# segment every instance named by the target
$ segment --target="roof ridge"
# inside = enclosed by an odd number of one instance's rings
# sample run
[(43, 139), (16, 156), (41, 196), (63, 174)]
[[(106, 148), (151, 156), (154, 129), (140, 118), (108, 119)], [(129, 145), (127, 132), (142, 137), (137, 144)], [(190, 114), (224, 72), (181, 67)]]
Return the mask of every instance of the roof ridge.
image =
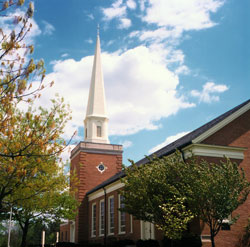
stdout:
[[(192, 140), (214, 126), (228, 117), (249, 103), (250, 103), (250, 99), (248, 99), (248, 100), (233, 108), (213, 119), (207, 123), (201, 126), (184, 136), (171, 143), (151, 154), (147, 157), (151, 157), (155, 154), (158, 158), (164, 155), (167, 155), (173, 152), (177, 149), (184, 148), (182, 147), (186, 146), (191, 143)], [(113, 176), (109, 178), (105, 181), (87, 192), (87, 195), (92, 193), (112, 183), (125, 176), (125, 175), (124, 171), (120, 171), (122, 172), (117, 173)], [(148, 158), (146, 157), (134, 163), (138, 166), (144, 164), (148, 162)]]

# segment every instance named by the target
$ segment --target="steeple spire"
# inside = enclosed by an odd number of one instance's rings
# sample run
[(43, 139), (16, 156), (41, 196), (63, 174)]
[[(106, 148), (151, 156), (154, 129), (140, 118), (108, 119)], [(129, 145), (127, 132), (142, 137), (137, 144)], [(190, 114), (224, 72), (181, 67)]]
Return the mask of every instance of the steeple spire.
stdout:
[(85, 131), (85, 142), (105, 143), (109, 143), (108, 136), (108, 119), (106, 111), (106, 105), (104, 85), (102, 69), (101, 62), (101, 50), (100, 45), (99, 28), (98, 24), (97, 31), (97, 37), (94, 61), (92, 69), (92, 74), (89, 92), (88, 104), (87, 107), (86, 116), (84, 121)]

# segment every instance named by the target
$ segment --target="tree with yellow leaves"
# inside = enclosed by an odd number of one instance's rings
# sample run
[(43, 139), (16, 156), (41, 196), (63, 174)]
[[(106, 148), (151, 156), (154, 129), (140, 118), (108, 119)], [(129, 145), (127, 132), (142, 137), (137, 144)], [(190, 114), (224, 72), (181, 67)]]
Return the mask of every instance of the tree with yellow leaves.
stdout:
[[(37, 109), (33, 107), (36, 100), (40, 95), (45, 86), (43, 82), (45, 75), (44, 64), (42, 60), (35, 63), (30, 56), (34, 49), (32, 45), (25, 45), (25, 37), (32, 27), (31, 20), (34, 10), (34, 5), (30, 2), (24, 15), (20, 10), (18, 15), (13, 12), (16, 8), (26, 7), (24, 0), (9, 0), (3, 2), (0, 11), (0, 18), (7, 18), (7, 22), (13, 20), (11, 23), (12, 31), (8, 28), (0, 28), (0, 139), (0, 215), (5, 213), (12, 207), (17, 207), (17, 205), (24, 205), (25, 200), (30, 200), (46, 193), (52, 190), (59, 192), (65, 190), (68, 186), (66, 182), (67, 178), (63, 173), (63, 169), (60, 165), (60, 155), (64, 149), (71, 140), (66, 143), (62, 136), (65, 125), (70, 118), (70, 114), (69, 109), (62, 99), (58, 97), (52, 100), (52, 105), (50, 109), (41, 107)], [(20, 103), (25, 110), (21, 110)]]

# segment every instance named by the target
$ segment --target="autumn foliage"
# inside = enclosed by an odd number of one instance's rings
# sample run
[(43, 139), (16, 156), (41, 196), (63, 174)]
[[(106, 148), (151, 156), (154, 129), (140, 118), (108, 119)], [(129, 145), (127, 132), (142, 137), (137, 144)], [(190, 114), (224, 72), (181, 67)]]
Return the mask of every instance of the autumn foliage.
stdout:
[(6, 25), (0, 28), (0, 142), (0, 212), (3, 214), (9, 211), (10, 207), (30, 205), (27, 200), (38, 199), (40, 197), (48, 196), (50, 191), (57, 192), (65, 191), (69, 185), (68, 177), (64, 175), (63, 166), (60, 159), (60, 155), (70, 141), (66, 142), (62, 137), (65, 125), (70, 118), (70, 112), (68, 106), (64, 103), (63, 99), (58, 96), (51, 100), (51, 108), (35, 107), (37, 100), (41, 95), (45, 87), (53, 86), (53, 82), (44, 85), (45, 71), (43, 59), (36, 62), (30, 57), (34, 49), (33, 45), (25, 44), (26, 38), (32, 27), (31, 21), (34, 11), (34, 7), (32, 3), (26, 4), (24, 0), (10, 0), (3, 2), (0, 8), (0, 17)]

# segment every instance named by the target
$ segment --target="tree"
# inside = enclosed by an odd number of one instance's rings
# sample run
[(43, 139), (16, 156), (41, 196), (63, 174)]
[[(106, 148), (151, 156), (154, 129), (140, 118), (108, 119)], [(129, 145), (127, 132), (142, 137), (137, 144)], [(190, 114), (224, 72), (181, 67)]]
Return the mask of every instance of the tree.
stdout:
[[(25, 200), (20, 204), (14, 207), (14, 216), (13, 218), (17, 221), (21, 228), (22, 232), (22, 238), (21, 247), (26, 247), (27, 243), (27, 238), (30, 227), (38, 222), (42, 223), (42, 224), (46, 225), (52, 222), (59, 222), (62, 218), (69, 219), (75, 219), (76, 211), (78, 204), (74, 197), (67, 192), (61, 193), (60, 190), (60, 185), (58, 189), (54, 186), (53, 190), (37, 196), (33, 197), (29, 200)], [(59, 191), (54, 191), (57, 189)]]
[[(224, 219), (228, 217), (241, 204), (245, 201), (249, 193), (249, 183), (245, 177), (244, 171), (236, 164), (227, 159), (218, 163), (212, 163), (192, 157), (185, 162), (178, 151), (174, 154), (166, 157), (150, 159), (148, 163), (139, 167), (134, 164), (130, 167), (125, 169), (126, 176), (122, 180), (125, 184), (123, 192), (125, 203), (125, 211), (133, 215), (138, 219), (145, 220), (154, 223), (165, 232), (166, 236), (173, 239), (180, 237), (183, 230), (187, 229), (186, 225), (194, 216), (198, 217), (208, 225), (210, 229), (212, 247), (215, 247), (214, 238), (218, 233), (221, 228)], [(170, 233), (164, 229), (171, 229)]]
[[(189, 173), (185, 172), (188, 176), (183, 175), (183, 180), (186, 179), (186, 182), (192, 184), (192, 191), (189, 191), (188, 199), (188, 204), (192, 209), (200, 218), (204, 222), (209, 226), (211, 238), (211, 245), (214, 247), (215, 243), (214, 239), (220, 230), (225, 219), (232, 215), (233, 211), (237, 209), (240, 205), (244, 203), (249, 193), (250, 185), (246, 178), (243, 169), (240, 169), (237, 163), (233, 163), (228, 158), (218, 163), (210, 163), (204, 160), (200, 161), (193, 159), (193, 162), (188, 162)], [(239, 215), (235, 215), (229, 223), (232, 224), (236, 221)]]
[[(179, 154), (168, 158), (164, 157), (161, 159), (152, 159), (146, 164), (138, 167), (132, 161), (132, 166), (125, 169), (126, 176), (122, 180), (125, 185), (122, 194), (124, 197), (124, 204), (125, 202), (124, 210), (135, 217), (137, 219), (150, 222), (155, 224), (157, 228), (163, 230), (166, 236), (171, 239), (180, 239), (183, 231), (187, 229), (187, 224), (195, 215), (186, 207), (186, 197), (178, 187), (176, 187), (176, 181), (179, 175), (180, 170), (185, 164)], [(181, 183), (179, 183), (179, 187), (181, 187)]]
[[(43, 87), (42, 82), (45, 76), (45, 71), (43, 61), (41, 60), (36, 63), (27, 55), (33, 53), (34, 49), (33, 44), (25, 44), (25, 38), (32, 28), (31, 18), (33, 17), (34, 9), (33, 3), (30, 2), (25, 14), (20, 10), (26, 0), (8, 0), (1, 2), (2, 6), (0, 10), (0, 17), (5, 25), (0, 30), (0, 62), (0, 97), (1, 103), (6, 107), (16, 99), (20, 100), (25, 96), (29, 96), (36, 92), (39, 92)], [(32, 86), (26, 82), (32, 77), (36, 77), (41, 75), (41, 80), (34, 91), (25, 92), (26, 88)]]
[[(46, 109), (41, 107), (38, 109), (33, 106), (45, 86), (43, 82), (45, 75), (44, 62), (41, 60), (36, 63), (30, 56), (34, 49), (31, 44), (25, 44), (25, 38), (32, 27), (31, 20), (34, 10), (34, 6), (30, 2), (24, 14), (20, 8), (25, 5), (23, 0), (11, 0), (3, 2), (0, 12), (0, 18), (6, 18), (4, 27), (0, 31), (0, 40), (1, 44), (0, 49), (0, 214), (6, 213), (11, 206), (36, 196), (50, 190), (54, 185), (53, 177), (60, 171), (60, 155), (67, 144), (62, 136), (65, 125), (70, 118), (70, 112), (63, 100), (58, 97), (52, 100), (52, 105), (50, 109)], [(33, 90), (33, 84), (37, 85)]]
[[(29, 106), (28, 111), (24, 112), (17, 109), (13, 109), (11, 119), (6, 120), (7, 124), (6, 128), (2, 130), (2, 134), (0, 137), (0, 152), (3, 154), (0, 157), (0, 209), (6, 208), (20, 200), (28, 199), (33, 196), (51, 190), (55, 185), (55, 177), (62, 173), (62, 169), (60, 166), (60, 154), (63, 150), (65, 142), (61, 137), (63, 130), (65, 124), (70, 117), (67, 111), (62, 99), (54, 99), (52, 109), (49, 111), (40, 107), (38, 111)], [(60, 181), (65, 186), (67, 185), (61, 180), (66, 178), (62, 177)]]
[[(60, 154), (68, 144), (62, 137), (65, 125), (70, 118), (71, 120), (69, 109), (62, 99), (58, 97), (51, 100), (51, 108), (47, 109), (42, 107), (36, 108), (33, 106), (40, 95), (45, 86), (43, 82), (45, 75), (44, 62), (41, 60), (35, 63), (30, 56), (33, 52), (34, 48), (32, 44), (27, 43), (26, 37), (32, 27), (32, 18), (34, 11), (34, 7), (31, 1), (27, 7), (24, 0), (9, 0), (2, 2), (0, 13), (0, 17), (5, 25), (0, 31), (0, 40), (1, 44), (0, 49), (0, 213), (2, 217), (6, 216), (8, 210), (12, 206), (14, 214), (14, 218), (18, 221), (23, 233), (22, 236), (22, 246), (26, 246), (26, 239), (29, 227), (41, 216), (45, 217), (54, 218), (64, 217), (71, 218), (73, 213), (75, 212), (76, 202), (70, 195), (63, 191), (68, 188), (68, 177), (63, 174), (63, 167), (61, 167)], [(73, 177), (70, 183), (74, 183)], [(52, 86), (53, 82), (47, 85)], [(26, 12), (22, 11), (26, 8)]]

